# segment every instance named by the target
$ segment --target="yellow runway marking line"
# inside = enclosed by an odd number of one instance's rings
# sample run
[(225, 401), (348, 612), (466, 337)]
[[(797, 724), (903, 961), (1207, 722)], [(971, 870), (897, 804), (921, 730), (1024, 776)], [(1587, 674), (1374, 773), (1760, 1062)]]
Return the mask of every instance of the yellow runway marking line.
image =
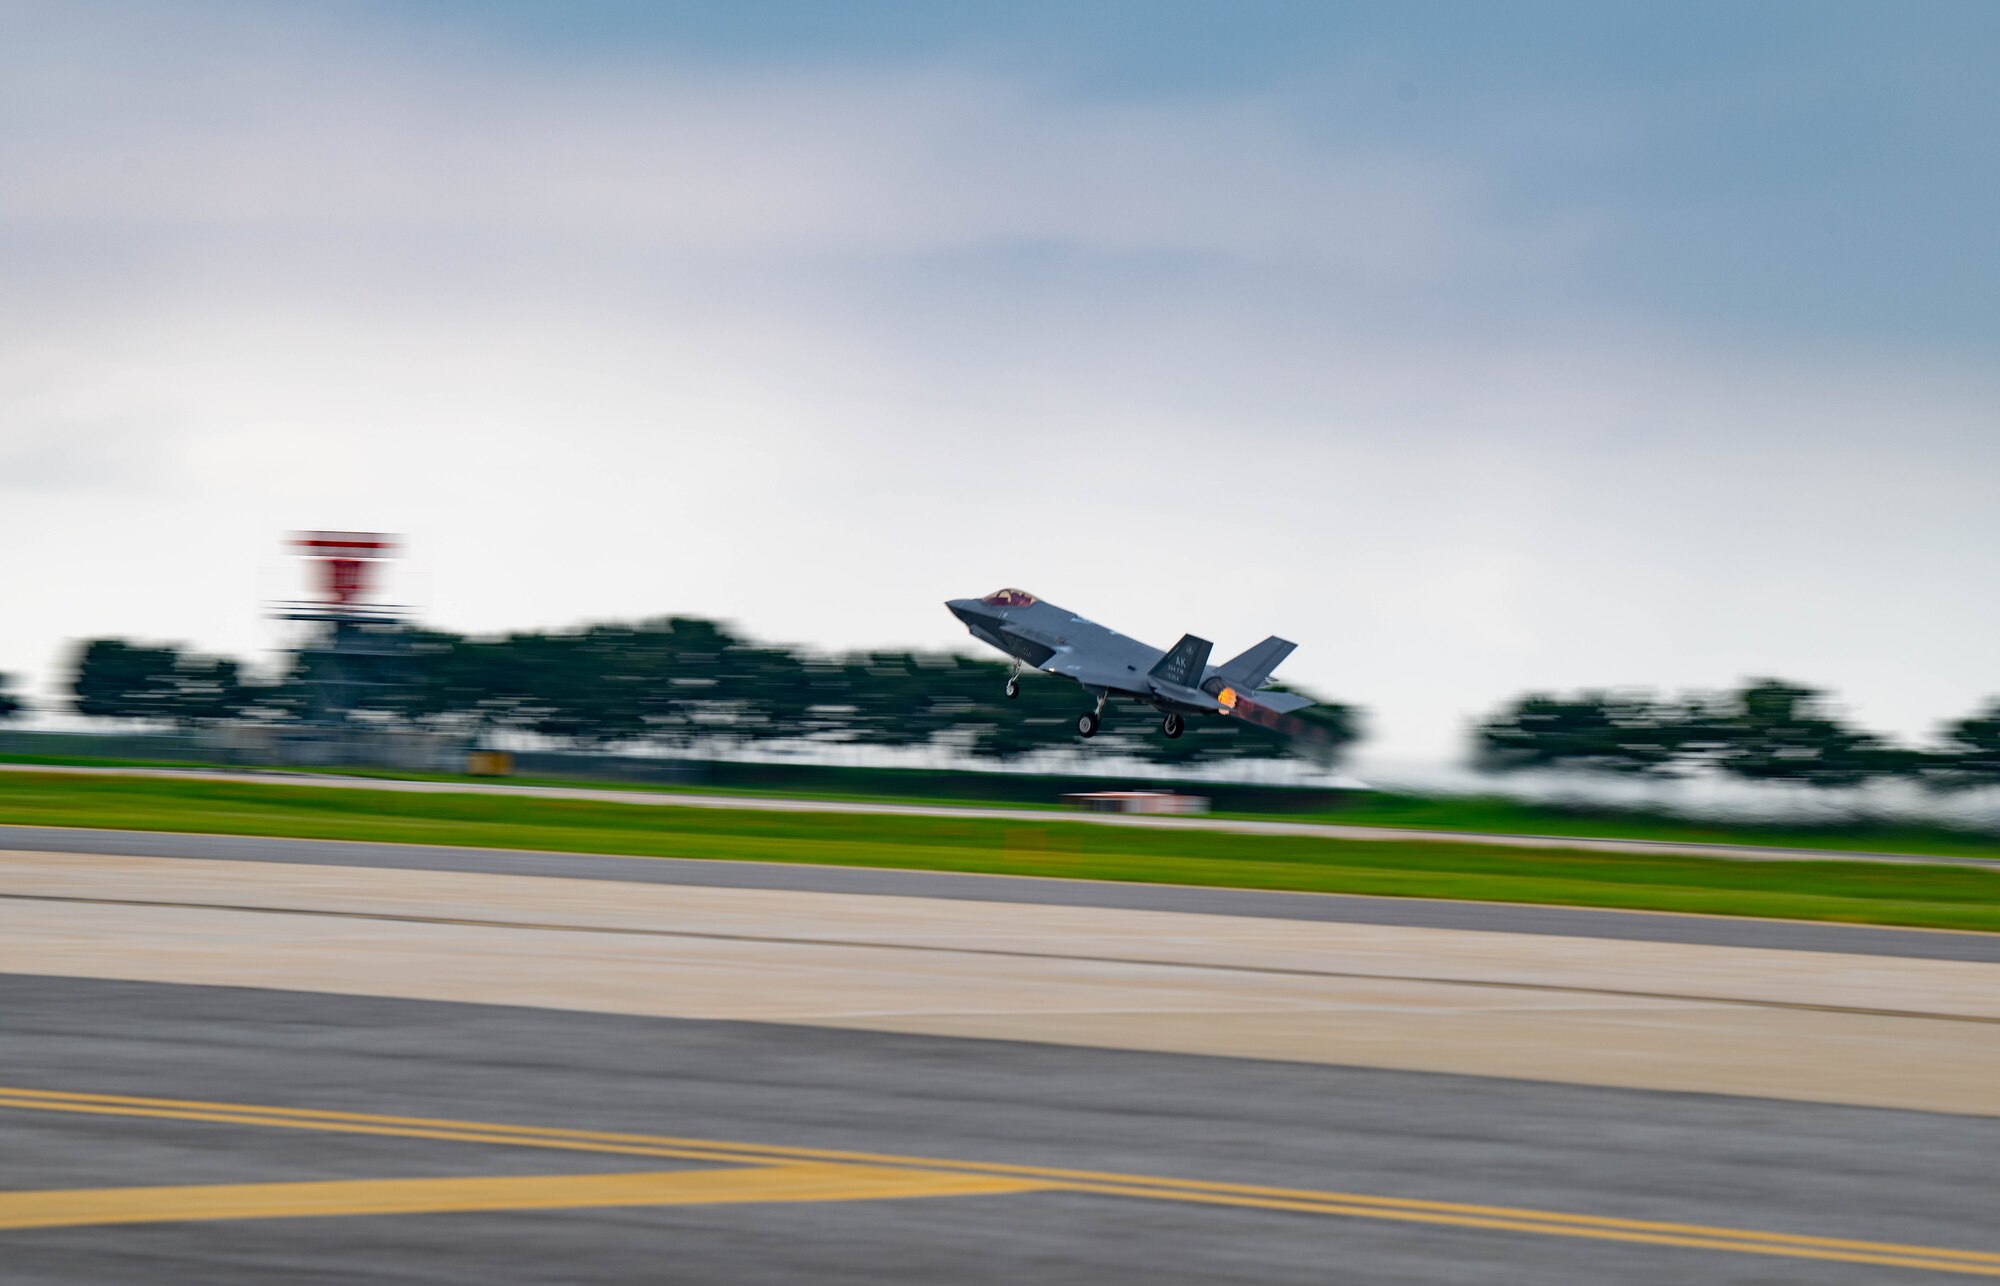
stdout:
[(567, 1209), (601, 1207), (875, 1200), (1024, 1192), (1046, 1186), (1026, 1180), (846, 1165), (798, 1164), (681, 1171), (552, 1176), (435, 1178), (116, 1188), (0, 1193), (0, 1230), (182, 1221)]
[[(2000, 1257), (1974, 1252), (1889, 1243), (1851, 1241), (1712, 1227), (1577, 1216), (1551, 1212), (1412, 1202), (1406, 1205), (1438, 1207), (1434, 1209), (1400, 1208), (1404, 1203), (1347, 1194), (1323, 1193), (1324, 1200), (1279, 1199), (1211, 1192), (1161, 1192), (1157, 1188), (1075, 1183), (1061, 1186), (1065, 1190), (1312, 1214), (1365, 1218), (1711, 1250), (1900, 1267), (2000, 1277)], [(1492, 1208), (1493, 1215), (1451, 1215), (1442, 1211), (1451, 1208), (1473, 1211)], [(1687, 1228), (1686, 1234), (1644, 1231), (1648, 1228)]]
[(261, 1114), (251, 1111), (200, 1111), (172, 1108), (75, 1103), (19, 1097), (0, 1093), (0, 1107), (73, 1113), (286, 1128), (425, 1139), (448, 1142), (489, 1144), (697, 1160), (775, 1163), (782, 1158), (747, 1155), (742, 1149), (719, 1146), (678, 1146), (665, 1143), (621, 1143), (613, 1139), (597, 1140), (543, 1136), (534, 1132), (512, 1132), (506, 1127), (450, 1128), (451, 1123), (439, 1122), (436, 1129), (392, 1125), (365, 1120), (341, 1121)]
[(964, 1161), (855, 1151), (229, 1103), (0, 1087), (0, 1107), (424, 1138), (435, 1140), (726, 1161), (773, 1170), (794, 1170), (804, 1166), (905, 1175), (917, 1182), (954, 1176), (1018, 1185), (980, 1191), (1056, 1191), (1510, 1231), (1910, 1268), (2000, 1277), (2000, 1253), (1521, 1208), (991, 1162)]

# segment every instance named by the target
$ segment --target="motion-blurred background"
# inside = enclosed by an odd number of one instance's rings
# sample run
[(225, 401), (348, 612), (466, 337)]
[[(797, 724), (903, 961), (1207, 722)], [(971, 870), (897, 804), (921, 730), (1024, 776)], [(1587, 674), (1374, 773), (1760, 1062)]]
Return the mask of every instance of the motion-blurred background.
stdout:
[[(1404, 780), (1466, 760), (1469, 730), (1527, 692), (1732, 693), (1765, 676), (1824, 692), (1884, 745), (1962, 755), (1970, 744), (1944, 734), (1992, 695), (1996, 453), (1996, 16), (1990, 4), (1712, 4), (1610, 11), (1584, 4), (933, 5), (25, 4), (0, 9), (0, 667), (35, 721), (72, 716), (79, 640), (173, 643), (276, 683), (291, 645), (267, 607), (299, 593), (280, 535), (310, 525), (405, 533), (411, 550), (391, 588), (457, 675), (514, 651), (603, 656), (667, 617), (720, 623), (753, 660), (867, 675), (856, 735), (899, 742), (936, 731), (919, 654), (970, 648), (939, 601), (1016, 583), (1163, 645), (1185, 629), (1232, 648), (1274, 631), (1303, 643), (1285, 678), (1367, 714), (1351, 767)], [(601, 738), (622, 729), (541, 693), (538, 732)], [(778, 684), (755, 717), (815, 729), (807, 697)], [(998, 754), (1014, 729), (964, 734)]]
[[(2000, 530), (2000, 3), (1167, 0), (68, 2), (0, 0), (0, 1280), (7, 1286), (262, 1286), (287, 1282), (1374, 1286), (1444, 1283), (1858, 1286), (2000, 1274), (2000, 603), (1989, 587)], [(1191, 634), (1163, 675), (1247, 650), (1284, 664), (1224, 663), (1186, 729), (1124, 698), (1097, 715), (1066, 678), (1011, 669), (964, 627), (1000, 620), (1088, 646), (1055, 605), (1124, 634), (1110, 676)]]

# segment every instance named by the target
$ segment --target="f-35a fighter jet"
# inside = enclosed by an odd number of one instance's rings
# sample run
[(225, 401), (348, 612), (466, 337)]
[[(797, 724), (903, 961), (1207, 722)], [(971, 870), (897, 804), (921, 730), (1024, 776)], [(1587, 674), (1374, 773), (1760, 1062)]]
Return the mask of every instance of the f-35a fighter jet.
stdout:
[(1017, 697), (1022, 664), (1073, 679), (1097, 700), (1094, 708), (1078, 716), (1077, 732), (1087, 739), (1098, 732), (1106, 704), (1113, 695), (1146, 703), (1163, 712), (1161, 730), (1169, 739), (1181, 736), (1187, 715), (1229, 715), (1277, 729), (1282, 716), (1314, 703), (1301, 696), (1259, 689), (1297, 645), (1273, 636), (1219, 666), (1208, 665), (1211, 642), (1185, 634), (1173, 648), (1164, 652), (1011, 587), (982, 597), (950, 600), (945, 604), (973, 636), (1009, 655), (1015, 662), (1004, 689), (1009, 698)]

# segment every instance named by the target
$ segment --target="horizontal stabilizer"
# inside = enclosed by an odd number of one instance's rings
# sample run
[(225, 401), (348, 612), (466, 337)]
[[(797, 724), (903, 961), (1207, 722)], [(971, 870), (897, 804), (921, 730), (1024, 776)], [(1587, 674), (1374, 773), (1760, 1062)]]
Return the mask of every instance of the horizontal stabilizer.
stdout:
[(1232, 684), (1241, 688), (1255, 689), (1267, 681), (1276, 668), (1295, 650), (1296, 645), (1273, 635), (1217, 668), (1218, 672)]
[(1258, 691), (1250, 694), (1249, 699), (1266, 708), (1280, 714), (1289, 713), (1316, 704), (1313, 700), (1297, 694), (1273, 691)]
[(1148, 673), (1163, 682), (1191, 688), (1198, 685), (1203, 678), (1212, 646), (1210, 642), (1192, 635), (1185, 635)]

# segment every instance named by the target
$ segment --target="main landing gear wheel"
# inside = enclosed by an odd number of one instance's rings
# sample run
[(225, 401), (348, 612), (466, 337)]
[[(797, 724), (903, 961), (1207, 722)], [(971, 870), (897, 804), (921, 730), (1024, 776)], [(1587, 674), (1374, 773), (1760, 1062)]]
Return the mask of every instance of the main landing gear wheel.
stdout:
[(1019, 694), (1019, 685), (1018, 680), (1010, 677), (1005, 684), (1005, 695), (1007, 699), (1016, 699)]
[(1180, 737), (1184, 730), (1184, 720), (1182, 716), (1176, 713), (1169, 713), (1164, 716), (1162, 723), (1162, 733), (1171, 740)]
[(1086, 711), (1077, 719), (1077, 728), (1079, 735), (1085, 738), (1093, 737), (1099, 729), (1101, 720), (1099, 715), (1093, 711)]

